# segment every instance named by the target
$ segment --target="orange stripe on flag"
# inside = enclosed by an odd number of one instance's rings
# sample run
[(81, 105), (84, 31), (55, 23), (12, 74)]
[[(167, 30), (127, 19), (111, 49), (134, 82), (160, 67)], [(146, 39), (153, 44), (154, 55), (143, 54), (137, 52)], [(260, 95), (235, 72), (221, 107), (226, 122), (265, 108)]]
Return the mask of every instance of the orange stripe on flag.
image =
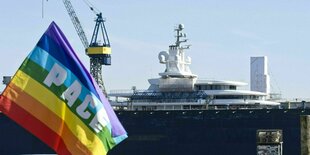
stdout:
[(4, 96), (0, 96), (0, 101), (2, 105), (0, 110), (10, 118), (37, 137), (45, 143), (52, 148), (53, 148), (59, 153), (57, 154), (66, 155), (71, 155), (60, 136), (58, 135), (40, 121), (34, 117), (15, 103)]
[(51, 111), (45, 107), (39, 102), (29, 95), (21, 90), (20, 88), (11, 83), (8, 88), (6, 92), (9, 92), (20, 95), (17, 97), (12, 97), (13, 94), (5, 94), (8, 98), (16, 103), (25, 110), (32, 115), (38, 119), (56, 133), (60, 136), (61, 136), (69, 150), (74, 154), (91, 154), (91, 153), (77, 138), (71, 131), (67, 126), (62, 119), (61, 119)]
[[(36, 100), (43, 106), (47, 108), (61, 119), (65, 121), (64, 122), (68, 127), (73, 134), (86, 146), (91, 150), (93, 154), (106, 154), (107, 151), (103, 143), (98, 136), (85, 125), (67, 106), (65, 102), (60, 99), (54, 94), (45, 87), (30, 77), (30, 76), (19, 70), (15, 75), (11, 82), (17, 87), (19, 87), (22, 91), (22, 93), (26, 93), (31, 96)], [(3, 93), (3, 95), (7, 95), (6, 90)]]

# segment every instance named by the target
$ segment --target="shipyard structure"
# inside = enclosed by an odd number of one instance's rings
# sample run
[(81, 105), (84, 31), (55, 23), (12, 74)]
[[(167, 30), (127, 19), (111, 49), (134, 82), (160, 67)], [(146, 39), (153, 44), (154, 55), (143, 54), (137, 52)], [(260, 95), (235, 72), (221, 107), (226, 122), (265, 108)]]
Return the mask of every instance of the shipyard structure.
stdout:
[[(181, 23), (175, 29), (176, 42), (169, 46), (168, 51), (159, 52), (158, 58), (160, 63), (166, 66), (165, 70), (159, 74), (159, 78), (149, 79), (150, 86), (145, 90), (132, 89), (128, 90), (113, 90), (108, 95), (111, 103), (119, 119), (128, 133), (128, 138), (110, 151), (109, 155), (225, 155), (277, 154), (292, 155), (301, 153), (300, 119), (301, 115), (310, 115), (310, 110), (306, 102), (293, 106), (284, 106), (277, 102), (268, 100), (270, 86), (266, 57), (251, 57), (251, 90), (245, 90), (239, 89), (247, 83), (237, 81), (201, 79), (190, 71), (191, 58), (186, 55), (185, 51), (189, 49), (188, 45), (183, 45), (187, 40), (183, 31), (184, 27)], [(0, 114), (1, 133), (0, 146), (0, 154), (48, 154), (54, 152), (45, 145), (5, 116)]]

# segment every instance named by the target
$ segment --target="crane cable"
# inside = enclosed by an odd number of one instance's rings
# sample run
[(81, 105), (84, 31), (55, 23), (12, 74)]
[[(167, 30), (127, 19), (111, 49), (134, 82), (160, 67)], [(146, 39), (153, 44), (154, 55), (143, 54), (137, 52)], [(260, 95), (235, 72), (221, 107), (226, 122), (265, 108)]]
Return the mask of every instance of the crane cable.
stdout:
[[(44, 0), (42, 0), (42, 7), (41, 5), (42, 9), (42, 13), (41, 11), (42, 15), (42, 20), (44, 17)], [(45, 0), (47, 1), (49, 0)]]
[(92, 11), (96, 14), (100, 13), (99, 9), (98, 9), (88, 0), (83, 0), (83, 1), (91, 10)]
[[(83, 1), (90, 9), (92, 11), (96, 14), (100, 13), (99, 9), (94, 6), (89, 0), (83, 0)], [(42, 13), (41, 11), (42, 15), (42, 18), (44, 18), (44, 0), (42, 0), (42, 7), (41, 5), (42, 9)], [(47, 0), (46, 0), (47, 2), (49, 1)]]

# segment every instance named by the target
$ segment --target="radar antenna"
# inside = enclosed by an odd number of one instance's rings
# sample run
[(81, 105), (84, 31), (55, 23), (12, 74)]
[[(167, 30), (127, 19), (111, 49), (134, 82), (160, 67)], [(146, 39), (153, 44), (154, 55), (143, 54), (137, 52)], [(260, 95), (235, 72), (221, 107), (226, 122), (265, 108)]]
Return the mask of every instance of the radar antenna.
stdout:
[(181, 40), (181, 38), (186, 38), (186, 33), (182, 33), (183, 28), (184, 30), (184, 26), (183, 24), (179, 24), (175, 29), (176, 33), (177, 33), (176, 38), (175, 46), (180, 48), (183, 49), (190, 49), (188, 48), (192, 45), (179, 46), (182, 44), (180, 43), (184, 43), (188, 41), (188, 39), (185, 39)]

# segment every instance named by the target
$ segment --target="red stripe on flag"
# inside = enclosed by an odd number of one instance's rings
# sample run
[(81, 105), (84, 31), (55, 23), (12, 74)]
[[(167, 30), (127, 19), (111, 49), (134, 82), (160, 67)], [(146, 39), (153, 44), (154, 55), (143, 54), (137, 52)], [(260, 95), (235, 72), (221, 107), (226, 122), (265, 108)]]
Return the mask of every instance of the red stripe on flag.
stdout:
[[(51, 111), (47, 108), (41, 103), (15, 85), (11, 83), (8, 89), (6, 89), (6, 92), (11, 92), (2, 94), (7, 97), (7, 99), (11, 100), (12, 102), (19, 103), (18, 106), (26, 111), (31, 115), (36, 118), (41, 122), (43, 123), (50, 129), (62, 138), (68, 150), (73, 154), (88, 154), (88, 155), (92, 154), (89, 150), (72, 132), (68, 127), (64, 120), (58, 117), (55, 113)], [(18, 97), (13, 98), (12, 93), (18, 94)], [(50, 119), (53, 118), (53, 120)]]
[(31, 133), (37, 137), (42, 141), (52, 148), (60, 155), (69, 155), (71, 154), (68, 150), (60, 136), (54, 132), (41, 122), (26, 111), (20, 107), (14, 102), (13, 102), (4, 96), (0, 96), (0, 109), (3, 113), (16, 122)]

